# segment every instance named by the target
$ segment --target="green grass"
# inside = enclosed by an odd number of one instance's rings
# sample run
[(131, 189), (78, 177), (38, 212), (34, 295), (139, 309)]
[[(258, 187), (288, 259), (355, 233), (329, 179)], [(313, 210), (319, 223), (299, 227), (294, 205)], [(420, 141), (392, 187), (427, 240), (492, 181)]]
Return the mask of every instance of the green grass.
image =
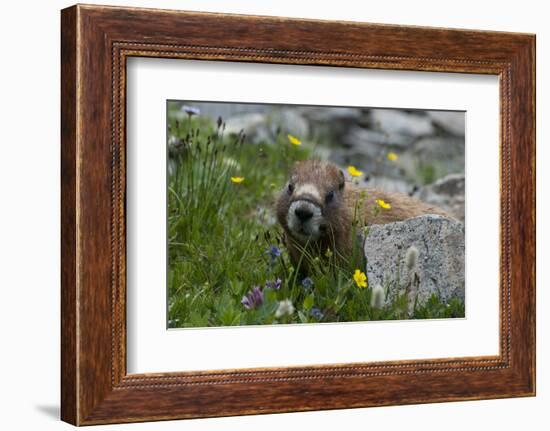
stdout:
[[(371, 307), (372, 288), (358, 288), (352, 276), (357, 263), (351, 262), (338, 267), (333, 257), (315, 260), (310, 278), (313, 284), (304, 283), (297, 268), (293, 268), (281, 239), (281, 228), (275, 223), (273, 207), (277, 194), (285, 184), (290, 166), (296, 161), (315, 157), (315, 142), (304, 142), (299, 146), (291, 145), (286, 135), (279, 135), (273, 143), (249, 144), (244, 136), (225, 136), (223, 123), (214, 124), (201, 116), (185, 117), (178, 122), (174, 114), (176, 106), (169, 106), (169, 136), (171, 140), (177, 139), (177, 146), (170, 145), (168, 184), (168, 311), (169, 327), (188, 327), (357, 321), (408, 318), (406, 297), (401, 296), (379, 308)], [(452, 309), (434, 297), (423, 306), (415, 308), (412, 317), (419, 318), (453, 317), (448, 313), (464, 316), (464, 304), (453, 304)], [(263, 291), (263, 303), (248, 310), (241, 302), (256, 285)], [(283, 300), (290, 300), (293, 305), (292, 313), (282, 315), (276, 311)], [(265, 286), (278, 279), (282, 280), (279, 290)], [(271, 256), (268, 251), (272, 246), (281, 251), (279, 256)], [(245, 177), (242, 183), (233, 183), (230, 177)]]

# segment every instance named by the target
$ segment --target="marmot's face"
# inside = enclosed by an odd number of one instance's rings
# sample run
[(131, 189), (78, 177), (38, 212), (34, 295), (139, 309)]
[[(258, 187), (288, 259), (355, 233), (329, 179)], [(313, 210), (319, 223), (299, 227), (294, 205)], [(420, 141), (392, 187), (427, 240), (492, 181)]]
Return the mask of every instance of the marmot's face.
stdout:
[(304, 161), (296, 164), (284, 189), (279, 199), (278, 210), (278, 217), (280, 222), (294, 238), (301, 242), (314, 241), (330, 233), (333, 229), (332, 223), (339, 208), (343, 203), (343, 192), (345, 181), (343, 173), (336, 166), (315, 161)]

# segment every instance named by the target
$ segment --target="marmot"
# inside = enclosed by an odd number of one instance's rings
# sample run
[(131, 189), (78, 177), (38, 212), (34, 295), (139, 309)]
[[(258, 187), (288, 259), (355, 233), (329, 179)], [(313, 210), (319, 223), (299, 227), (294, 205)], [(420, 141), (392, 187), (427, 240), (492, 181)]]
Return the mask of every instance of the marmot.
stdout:
[[(333, 164), (314, 160), (296, 162), (291, 171), (289, 179), (279, 197), (276, 206), (277, 219), (285, 231), (285, 240), (292, 262), (296, 267), (301, 260), (301, 271), (308, 272), (307, 260), (302, 258), (302, 249), (306, 248), (310, 256), (326, 255), (328, 251), (345, 260), (352, 256), (354, 243), (353, 232), (360, 234), (365, 226), (376, 224), (385, 224), (427, 214), (450, 216), (441, 209), (422, 202), (405, 194), (360, 187), (346, 180), (343, 171)], [(390, 208), (383, 208), (378, 202), (385, 206), (389, 204)]]

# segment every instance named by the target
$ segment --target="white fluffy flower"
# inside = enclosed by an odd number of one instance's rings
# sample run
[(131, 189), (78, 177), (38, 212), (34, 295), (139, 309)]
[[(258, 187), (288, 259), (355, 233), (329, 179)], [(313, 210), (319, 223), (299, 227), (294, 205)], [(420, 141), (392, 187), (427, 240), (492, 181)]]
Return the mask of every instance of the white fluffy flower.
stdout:
[(293, 314), (295, 309), (292, 303), (289, 299), (285, 299), (285, 300), (279, 302), (278, 308), (277, 309), (275, 315), (278, 318), (282, 317), (286, 315), (291, 315)]
[(419, 253), (418, 249), (417, 249), (414, 245), (409, 247), (406, 253), (405, 258), (406, 266), (409, 271), (416, 267), (418, 259)]
[(384, 288), (380, 285), (379, 284), (374, 287), (372, 291), (371, 302), (371, 307), (379, 309), (383, 307), (385, 302), (385, 295)]
[(229, 157), (224, 157), (222, 161), (223, 165), (224, 165), (233, 170), (237, 170), (237, 171), (241, 170), (241, 165), (236, 159)]

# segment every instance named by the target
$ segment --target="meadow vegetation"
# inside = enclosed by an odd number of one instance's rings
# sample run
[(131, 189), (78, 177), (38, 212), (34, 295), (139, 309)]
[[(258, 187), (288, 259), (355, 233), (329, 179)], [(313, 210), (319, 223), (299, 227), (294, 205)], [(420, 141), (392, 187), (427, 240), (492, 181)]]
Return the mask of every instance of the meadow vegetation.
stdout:
[(279, 132), (273, 142), (250, 144), (243, 133), (227, 136), (222, 118), (215, 122), (202, 116), (194, 109), (183, 107), (184, 117), (173, 115), (182, 106), (169, 103), (168, 219), (168, 324), (169, 328), (293, 323), (340, 322), (418, 318), (464, 317), (464, 304), (454, 299), (445, 305), (435, 296), (422, 306), (415, 306), (411, 314), (406, 293), (388, 298), (389, 286), (370, 286), (358, 259), (338, 265), (327, 250), (326, 259), (313, 260), (312, 271), (306, 276), (291, 264), (282, 240), (282, 231), (275, 221), (273, 208), (277, 195), (284, 187), (289, 169), (295, 161), (316, 157), (316, 143)]

